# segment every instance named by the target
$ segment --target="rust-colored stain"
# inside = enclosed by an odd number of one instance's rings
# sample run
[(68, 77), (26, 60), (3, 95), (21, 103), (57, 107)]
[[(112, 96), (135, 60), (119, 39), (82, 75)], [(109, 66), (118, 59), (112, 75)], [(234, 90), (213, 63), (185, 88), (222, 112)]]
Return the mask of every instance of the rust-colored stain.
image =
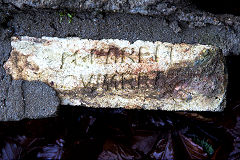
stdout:
[(12, 49), (11, 56), (4, 66), (6, 70), (14, 79), (35, 80), (43, 81), (56, 90), (59, 94), (62, 104), (79, 105), (85, 105), (91, 107), (98, 107), (136, 109), (182, 110), (203, 111), (222, 111), (225, 105), (225, 96), (227, 80), (227, 76), (224, 70), (224, 58), (220, 50), (216, 47), (205, 45), (176, 44), (157, 42), (137, 41), (132, 44), (125, 40), (114, 40), (110, 39), (96, 40), (90, 40), (75, 38), (67, 38), (45, 37), (41, 38), (27, 37), (12, 37)]

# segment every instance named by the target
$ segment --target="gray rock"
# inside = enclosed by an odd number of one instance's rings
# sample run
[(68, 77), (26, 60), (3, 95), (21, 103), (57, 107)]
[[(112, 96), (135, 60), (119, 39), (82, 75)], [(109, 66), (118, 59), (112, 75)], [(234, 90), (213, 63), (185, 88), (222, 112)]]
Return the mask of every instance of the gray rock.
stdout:
[(159, 12), (160, 11), (163, 15), (169, 15), (176, 11), (177, 7), (176, 7), (173, 5), (169, 7), (168, 8), (168, 3), (166, 3), (162, 2), (164, 3), (159, 3), (156, 8)]
[(38, 118), (54, 116), (56, 113), (57, 107), (59, 104), (59, 100), (57, 96), (56, 97), (56, 92), (46, 84), (41, 82), (34, 81), (32, 82), (24, 81), (22, 85), (23, 94), (25, 107), (25, 112), (24, 116), (27, 118)]
[[(93, 20), (103, 12), (138, 13), (146, 15), (154, 16), (154, 19), (160, 18), (165, 20), (168, 22), (168, 26), (174, 33), (185, 32), (185, 33), (177, 35), (185, 42), (190, 43), (188, 39), (193, 38), (196, 43), (200, 43), (213, 45), (213, 44), (222, 49), (224, 54), (228, 55), (231, 53), (238, 55), (240, 52), (239, 40), (240, 34), (240, 18), (232, 15), (217, 15), (207, 12), (198, 10), (191, 0), (179, 0), (175, 1), (171, 0), (139, 0), (141, 1), (130, 0), (73, 0), (75, 1), (51, 0), (2, 0), (9, 10), (16, 10), (9, 7), (13, 5), (20, 8), (22, 10), (29, 10), (29, 7), (41, 9), (66, 9), (72, 12), (76, 12), (77, 13), (85, 11), (93, 11), (87, 15), (93, 15)], [(86, 28), (81, 28), (90, 34), (97, 34), (101, 31), (94, 31), (91, 33), (87, 30), (92, 30), (85, 24)], [(54, 36), (54, 28), (57, 25), (56, 22), (50, 25), (54, 27), (49, 27), (47, 29), (53, 32), (50, 36)], [(39, 27), (39, 32), (42, 33), (46, 31), (40, 31), (46, 29), (46, 27)], [(168, 39), (168, 42), (179, 41), (172, 37), (172, 41)], [(137, 26), (142, 27), (149, 24), (145, 23)], [(189, 36), (184, 34), (190, 34), (187, 32), (192, 32), (194, 35)], [(78, 26), (72, 27), (67, 30), (71, 30), (77, 28)], [(51, 18), (53, 16), (44, 13), (47, 17)], [(94, 22), (95, 26), (90, 26), (96, 29), (97, 22)], [(76, 21), (83, 19), (74, 17)], [(159, 40), (163, 42), (163, 39), (160, 35)], [(221, 33), (215, 32), (215, 30), (220, 30)], [(105, 21), (102, 21), (103, 24), (98, 25), (104, 25)], [(34, 21), (39, 21), (38, 19), (34, 19)], [(121, 19), (125, 19), (121, 15)], [(78, 35), (78, 33), (74, 33), (74, 35)], [(101, 18), (96, 18), (101, 21)], [(112, 23), (117, 20), (114, 19)], [(55, 16), (59, 16), (56, 13)], [(138, 22), (138, 19), (134, 20)], [(163, 27), (160, 24), (159, 27)], [(199, 32), (203, 32), (200, 35)], [(96, 35), (94, 38), (99, 36)], [(193, 29), (193, 31), (188, 31)], [(138, 16), (134, 17), (139, 18)]]
[(22, 87), (21, 89), (22, 83), (22, 81), (20, 80), (18, 81), (12, 81), (11, 85), (9, 86), (8, 91), (6, 102), (5, 101), (6, 106), (4, 107), (5, 109), (5, 114), (4, 114), (0, 117), (4, 117), (4, 120), (19, 120), (23, 118), (24, 116), (25, 109), (24, 108), (24, 101), (22, 93)]
[(3, 80), (0, 81), (0, 86), (2, 86), (0, 90), (0, 121), (13, 121), (20, 120), (26, 118), (43, 118), (52, 116), (56, 115), (57, 107), (59, 104), (59, 100), (57, 96), (55, 91), (47, 85), (41, 82), (30, 82), (19, 80), (15, 80), (11, 81), (10, 77), (6, 76)]
[(9, 54), (11, 50), (11, 46), (8, 37), (10, 37), (8, 29), (4, 29), (0, 28), (0, 87), (0, 121), (13, 121), (20, 120), (24, 118), (42, 118), (52, 116), (56, 114), (57, 107), (60, 103), (55, 91), (47, 85), (41, 82), (30, 82), (19, 80), (12, 80), (10, 76), (6, 74), (5, 70), (3, 68), (3, 63), (9, 58)]
[(53, 8), (56, 7), (62, 3), (62, 0), (3, 0), (4, 3), (11, 3), (17, 7), (19, 8), (23, 8), (24, 6), (39, 7), (49, 7)]
[(171, 27), (175, 33), (177, 33), (181, 31), (181, 28), (179, 26), (177, 21), (174, 21), (169, 24), (170, 29)]

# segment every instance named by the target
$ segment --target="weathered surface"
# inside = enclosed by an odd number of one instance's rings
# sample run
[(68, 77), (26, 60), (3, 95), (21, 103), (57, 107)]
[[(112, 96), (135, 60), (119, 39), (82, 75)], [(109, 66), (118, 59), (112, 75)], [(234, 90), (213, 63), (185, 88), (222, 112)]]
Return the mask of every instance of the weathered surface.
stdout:
[(3, 99), (5, 95), (7, 100), (2, 102), (1, 100), (0, 104), (0, 121), (7, 121), (20, 120), (26, 118), (34, 118), (34, 119), (38, 118), (49, 117), (55, 115), (57, 110), (57, 106), (59, 106), (59, 100), (56, 96), (56, 94), (54, 90), (45, 84), (41, 82), (30, 82), (19, 80), (14, 80), (11, 82), (11, 86), (6, 90), (6, 84), (11, 80), (4, 79), (0, 84), (0, 85), (5, 86), (0, 88), (1, 95), (0, 99)]
[[(5, 72), (3, 65), (9, 58), (11, 50), (11, 36), (17, 36), (26, 35), (34, 37), (40, 37), (44, 36), (55, 37), (80, 37), (83, 39), (124, 39), (133, 42), (139, 39), (146, 41), (159, 41), (173, 43), (204, 44), (213, 45), (221, 49), (225, 56), (239, 55), (240, 47), (239, 43), (240, 41), (240, 25), (239, 10), (236, 10), (237, 5), (231, 2), (219, 3), (205, 3), (204, 8), (208, 6), (210, 13), (195, 5), (192, 0), (175, 1), (169, 0), (138, 1), (134, 1), (104, 0), (95, 1), (91, 0), (81, 0), (67, 1), (61, 0), (57, 1), (51, 0), (0, 0), (0, 98), (1, 114), (9, 114), (4, 117), (11, 117), (17, 109), (12, 109), (11, 112), (5, 112), (10, 106), (6, 104), (22, 104), (21, 100), (26, 98), (19, 94), (14, 94), (10, 88), (13, 88), (21, 93), (28, 89), (29, 85), (18, 87), (13, 86), (16, 82), (9, 77)], [(30, 102), (41, 104), (51, 104), (50, 102), (55, 101), (54, 92), (46, 92), (45, 98), (41, 98), (40, 92), (35, 92), (35, 98)], [(65, 9), (73, 15), (71, 24), (66, 14), (60, 22), (60, 13)], [(215, 12), (218, 8), (219, 4), (225, 9), (220, 12)], [(35, 81), (36, 87), (41, 87), (42, 83)], [(55, 106), (45, 105), (44, 108), (49, 107), (53, 109)], [(50, 87), (46, 85), (43, 89), (50, 90)], [(17, 95), (22, 98), (10, 98)], [(232, 94), (228, 99), (231, 104)], [(141, 13), (139, 14), (125, 14), (127, 13)], [(200, 3), (205, 1), (194, 1)], [(10, 107), (20, 107), (17, 105)], [(235, 7), (226, 7), (230, 5)], [(41, 115), (48, 115), (48, 116), (52, 113)], [(30, 107), (34, 108), (35, 104)], [(239, 13), (233, 12), (234, 10)], [(44, 111), (39, 109), (38, 111)]]
[(0, 121), (13, 121), (20, 120), (26, 118), (43, 118), (52, 116), (56, 115), (57, 109), (59, 105), (59, 99), (56, 95), (56, 91), (55, 91), (50, 87), (46, 84), (42, 82), (31, 81), (31, 82), (19, 80), (13, 80), (10, 75), (6, 75), (3, 65), (7, 60), (11, 51), (10, 39), (6, 38), (12, 33), (8, 29), (2, 30), (0, 27)]
[[(192, 44), (197, 43), (217, 46), (221, 49), (224, 55), (240, 55), (240, 18), (222, 11), (222, 14), (213, 14), (200, 9), (196, 3), (203, 3), (203, 1), (183, 0), (136, 0), (96, 0), (75, 0), (73, 1), (59, 0), (4, 0), (0, 4), (0, 21), (2, 16), (2, 20), (10, 21), (15, 30), (15, 35), (42, 36), (49, 36), (60, 37), (75, 36), (83, 38), (101, 39), (106, 38), (126, 39), (130, 41), (135, 41), (138, 39), (152, 41), (162, 41), (172, 43), (188, 43)], [(223, 8), (229, 5), (237, 6), (236, 2), (221, 3), (216, 2), (217, 5), (206, 2), (205, 7), (212, 8), (213, 12), (220, 4)], [(73, 16), (71, 24), (68, 23), (68, 18), (67, 13)], [(59, 25), (59, 15), (62, 15), (63, 21)], [(1, 15), (1, 8), (6, 11)], [(149, 16), (139, 16), (139, 14), (144, 15), (151, 15)], [(118, 14), (120, 13), (132, 13), (130, 14)], [(231, 6), (229, 13), (233, 10)], [(60, 13), (65, 10), (65, 14)], [(239, 16), (239, 9), (237, 9), (238, 14)]]
[(169, 110), (217, 111), (221, 111), (225, 106), (226, 76), (224, 69), (223, 56), (218, 49), (212, 46), (203, 45), (172, 44), (159, 42), (137, 41), (132, 44), (129, 41), (108, 39), (106, 40), (91, 40), (75, 38), (53, 38), (45, 37), (41, 38), (25, 37), (13, 37), (11, 57), (5, 65), (5, 69), (15, 79), (22, 79), (31, 81), (36, 80), (42, 81), (53, 87), (59, 94), (62, 104), (79, 105), (83, 104), (90, 107), (102, 107), (119, 108), (117, 107)]

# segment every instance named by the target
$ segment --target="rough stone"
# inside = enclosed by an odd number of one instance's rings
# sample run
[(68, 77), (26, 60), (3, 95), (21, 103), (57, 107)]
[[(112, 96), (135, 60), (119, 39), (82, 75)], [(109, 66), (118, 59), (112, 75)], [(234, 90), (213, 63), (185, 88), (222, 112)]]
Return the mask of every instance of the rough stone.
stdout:
[[(26, 21), (21, 24), (24, 27), (14, 28), (25, 32), (24, 28), (25, 26), (31, 30), (31, 33), (33, 27), (28, 24), (39, 25), (39, 21), (50, 22), (50, 27), (48, 23), (45, 27), (39, 27), (38, 31), (43, 36), (59, 36), (54, 34), (58, 33), (63, 26), (59, 26), (57, 22), (52, 21), (53, 16), (59, 20), (59, 12), (64, 11), (73, 15), (73, 19), (72, 22), (77, 21), (68, 29), (63, 32), (70, 32), (74, 30), (78, 30), (82, 20), (84, 21), (86, 28), (82, 28), (83, 33), (89, 30), (93, 30), (88, 35), (95, 34), (98, 35), (92, 38), (98, 37), (99, 32), (98, 27), (105, 26), (105, 22), (104, 19), (110, 19), (114, 16), (113, 12), (123, 13), (140, 14), (150, 16), (146, 17), (151, 20), (150, 24), (146, 23), (142, 23), (139, 16), (132, 16), (128, 14), (121, 14), (114, 19), (110, 20), (108, 25), (112, 28), (112, 24), (116, 23), (119, 18), (126, 20), (130, 17), (132, 17), (131, 21), (126, 21), (129, 25), (124, 24), (123, 23), (121, 28), (125, 28), (123, 25), (127, 28), (136, 21), (139, 21), (139, 26), (144, 29), (145, 26), (149, 27), (154, 25), (153, 30), (159, 24), (158, 28), (162, 28), (161, 19), (162, 19), (168, 23), (167, 27), (169, 31), (164, 30), (164, 32), (156, 34), (157, 40), (173, 43), (179, 43), (183, 42), (188, 43), (197, 43), (214, 45), (222, 49), (224, 55), (230, 55), (232, 54), (239, 55), (240, 47), (240, 20), (239, 16), (236, 16), (228, 14), (214, 14), (200, 10), (196, 6), (191, 0), (183, 0), (179, 1), (165, 0), (161, 1), (155, 0), (147, 1), (143, 0), (139, 1), (99, 0), (100, 1), (88, 0), (61, 1), (49, 0), (17, 0), (19, 1), (11, 0), (4, 0), (2, 6), (0, 4), (0, 12), (2, 7), (5, 13), (13, 12), (16, 13), (20, 12), (16, 7), (20, 7), (20, 11), (25, 11), (24, 16), (27, 20), (20, 19), (16, 21)], [(94, 22), (94, 28), (90, 29), (92, 26), (88, 26), (89, 22), (86, 22), (85, 18), (78, 16), (78, 13), (88, 12), (85, 15)], [(50, 29), (51, 35), (42, 34)], [(176, 35), (171, 35), (172, 30)], [(76, 32), (72, 35), (79, 36)], [(14, 19), (15, 22), (18, 15), (17, 14)], [(155, 42), (155, 38), (150, 40)], [(32, 16), (34, 19), (27, 18)], [(130, 41), (132, 37), (128, 37)], [(67, 16), (62, 18), (66, 19)], [(141, 17), (144, 21), (145, 18)], [(21, 35), (27, 35), (26, 34), (19, 34)], [(112, 29), (108, 28), (106, 29), (110, 30)], [(30, 34), (30, 36), (35, 36)]]
[(12, 80), (10, 76), (6, 75), (5, 71), (3, 67), (3, 63), (6, 62), (9, 57), (9, 54), (11, 50), (10, 40), (7, 38), (11, 32), (7, 29), (3, 30), (2, 31), (0, 27), (0, 85), (0, 121), (13, 121), (20, 120), (26, 118), (42, 118), (52, 116), (56, 114), (57, 108), (59, 104), (59, 100), (55, 92), (52, 88), (45, 84), (41, 82), (27, 82), (20, 80)]
[[(9, 57), (11, 50), (10, 38), (12, 35), (17, 36), (25, 35), (37, 37), (45, 36), (60, 37), (66, 37), (73, 36), (90, 39), (105, 39), (103, 38), (125, 39), (133, 42), (139, 39), (146, 41), (159, 41), (173, 43), (186, 43), (193, 44), (197, 43), (213, 45), (219, 47), (226, 56), (231, 55), (239, 55), (240, 47), (240, 21), (239, 14), (231, 15), (233, 9), (228, 7), (228, 12), (221, 10), (221, 13), (213, 14), (218, 9), (216, 5), (204, 5), (204, 8), (208, 6), (210, 13), (203, 9), (197, 7), (188, 0), (164, 0), (160, 1), (156, 0), (154, 4), (152, 3), (147, 4), (142, 1), (145, 6), (139, 8), (139, 4), (131, 7), (127, 1), (112, 0), (106, 1), (88, 1), (84, 0), (58, 1), (44, 0), (40, 1), (32, 0), (4, 0), (0, 0), (0, 84), (0, 106), (6, 108), (6, 102), (8, 98), (8, 89), (13, 84), (11, 79), (5, 72), (2, 65)], [(66, 15), (62, 21), (60, 22), (59, 13), (65, 10), (74, 16), (70, 24)], [(182, 29), (178, 33), (174, 33), (174, 27), (170, 27), (174, 21), (178, 21), (178, 26)], [(226, 4), (234, 5), (234, 3), (218, 3), (226, 10)], [(30, 5), (31, 1), (36, 2), (35, 5)], [(143, 14), (126, 14), (124, 13), (138, 13)], [(49, 98), (44, 101), (52, 102)], [(44, 1), (44, 5), (39, 4)], [(11, 113), (7, 116), (11, 118)], [(204, 1), (196, 1), (200, 3)], [(20, 9), (17, 3), (19, 3)], [(19, 97), (17, 100), (21, 100)]]
[(31, 81), (38, 80), (46, 83), (57, 91), (63, 105), (84, 105), (89, 107), (126, 108), (139, 108), (148, 109), (171, 110), (212, 111), (222, 111), (225, 106), (225, 97), (227, 78), (224, 72), (224, 59), (220, 50), (215, 47), (207, 45), (201, 45), (175, 44), (158, 42), (141, 41), (137, 41), (131, 44), (129, 41), (113, 39), (91, 40), (76, 38), (58, 38), (44, 37), (40, 38), (28, 37), (12, 37), (12, 50), (10, 59), (6, 62), (4, 66), (7, 72), (16, 80), (21, 79)]
[(56, 92), (50, 87), (44, 83), (36, 81), (28, 82), (29, 81), (24, 81), (22, 86), (23, 92), (24, 101), (25, 107), (24, 117), (29, 118), (34, 118), (34, 119), (38, 118), (55, 116), (56, 115), (57, 107), (59, 106), (60, 102), (57, 96), (56, 97)]

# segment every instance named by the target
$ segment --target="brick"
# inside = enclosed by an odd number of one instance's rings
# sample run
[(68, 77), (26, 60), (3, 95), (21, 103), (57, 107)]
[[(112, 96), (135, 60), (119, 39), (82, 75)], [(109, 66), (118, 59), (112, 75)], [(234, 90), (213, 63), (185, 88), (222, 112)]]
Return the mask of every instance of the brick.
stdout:
[(58, 93), (62, 105), (84, 105), (89, 107), (104, 108), (119, 108), (157, 110), (180, 111), (222, 111), (225, 106), (225, 95), (227, 83), (227, 73), (225, 72), (224, 57), (220, 49), (210, 45), (190, 44), (173, 44), (159, 41), (153, 42), (139, 40), (131, 44), (128, 40), (111, 39), (93, 40), (74, 38), (67, 38), (47, 37), (37, 38), (24, 36), (22, 37), (12, 37), (12, 51), (9, 59), (4, 66), (8, 74), (12, 75), (13, 79), (19, 79), (31, 81), (42, 81), (55, 89)]

